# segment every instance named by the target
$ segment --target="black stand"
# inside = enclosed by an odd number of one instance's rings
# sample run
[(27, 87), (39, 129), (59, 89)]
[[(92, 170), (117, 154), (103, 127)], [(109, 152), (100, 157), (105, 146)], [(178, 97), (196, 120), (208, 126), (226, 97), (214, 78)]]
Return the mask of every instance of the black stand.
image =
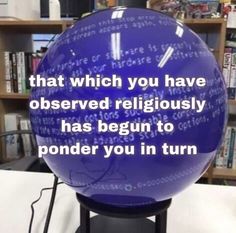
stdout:
[[(76, 232), (77, 233), (166, 233), (167, 217), (167, 210), (171, 203), (171, 199), (165, 201), (159, 202), (152, 204), (143, 206), (127, 207), (118, 207), (110, 205), (99, 203), (92, 200), (81, 195), (77, 194), (77, 199), (80, 203), (80, 226)], [(90, 219), (90, 211), (97, 213), (98, 215)], [(146, 218), (151, 216), (155, 216), (155, 222), (154, 222)]]

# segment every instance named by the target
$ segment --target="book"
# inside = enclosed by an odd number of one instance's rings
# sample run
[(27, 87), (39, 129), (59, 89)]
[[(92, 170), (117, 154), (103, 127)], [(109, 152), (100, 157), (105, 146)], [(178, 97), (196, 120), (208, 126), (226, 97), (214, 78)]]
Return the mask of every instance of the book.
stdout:
[(224, 139), (223, 147), (223, 151), (216, 160), (216, 167), (219, 168), (226, 168), (227, 166), (228, 157), (230, 148), (230, 142), (231, 132), (231, 128), (229, 125), (226, 130), (225, 136)]
[(228, 99), (230, 99), (235, 100), (236, 98), (236, 88), (227, 88), (228, 95)]
[[(19, 149), (21, 148), (20, 141), (20, 136), (18, 135), (10, 135), (6, 136), (5, 144), (6, 146), (6, 157), (11, 159), (12, 158), (17, 158), (21, 157), (22, 153), (23, 152)], [(4, 115), (4, 121), (5, 131), (19, 130), (20, 128), (20, 120), (22, 116), (20, 114), (16, 113), (9, 113)]]
[(230, 88), (236, 88), (236, 49), (234, 48), (232, 48), (231, 51), (231, 60), (230, 75)]
[(94, 8), (95, 12), (97, 10), (107, 9), (105, 8), (113, 7), (117, 5), (117, 1), (115, 0), (94, 0)]
[(236, 12), (234, 11), (232, 11), (228, 13), (227, 28), (236, 28)]
[(12, 61), (12, 80), (13, 92), (18, 93), (18, 88), (17, 73), (17, 62), (16, 53), (12, 53), (11, 57)]
[(234, 100), (236, 99), (236, 48), (232, 48), (226, 47), (225, 49), (223, 67), (223, 74), (226, 84), (226, 86), (228, 90), (228, 98)]
[(11, 64), (10, 63), (10, 53), (9, 51), (5, 51), (4, 54), (4, 63), (5, 73), (6, 89), (6, 93), (11, 93), (12, 91), (11, 79), (10, 68)]
[(35, 74), (37, 70), (37, 68), (41, 60), (41, 57), (38, 56), (37, 53), (33, 53), (32, 56), (32, 74)]
[(20, 65), (22, 80), (22, 93), (27, 93), (26, 86), (26, 73), (25, 58), (25, 54), (24, 52), (20, 52), (20, 61), (21, 67)]
[(30, 89), (29, 77), (36, 72), (38, 66), (42, 58), (43, 54), (44, 53), (32, 53), (20, 51), (18, 52), (14, 52), (4, 51), (2, 59), (4, 59), (5, 79), (5, 87), (6, 93), (18, 93), (25, 94), (29, 93)]
[(224, 52), (223, 67), (223, 74), (225, 81), (227, 89), (229, 86), (230, 88), (230, 74), (231, 64), (232, 52), (232, 48), (230, 48), (226, 47)]
[(25, 83), (26, 81), (26, 93), (28, 93), (30, 89), (30, 85), (29, 78), (33, 73), (32, 58), (32, 53), (25, 53), (25, 64), (26, 78)]
[(234, 152), (232, 160), (232, 169), (236, 169), (236, 135), (235, 137), (234, 148)]
[(231, 47), (236, 48), (236, 41), (232, 41), (228, 40), (226, 42), (226, 46), (229, 47)]
[(2, 62), (0, 64), (0, 70), (2, 70), (3, 77), (2, 78), (3, 82), (2, 83), (1, 90), (3, 90), (7, 93), (11, 93), (12, 91), (11, 81), (10, 64), (11, 66), (10, 59), (10, 52), (8, 51), (4, 51), (0, 52), (0, 59)]
[[(28, 157), (31, 156), (32, 156), (32, 150), (31, 135), (29, 134), (23, 134), (21, 135), (23, 143), (24, 155)], [(24, 118), (20, 120), (20, 129), (23, 130), (29, 130), (28, 122), (29, 120)]]
[(233, 166), (234, 149), (235, 147), (235, 133), (236, 135), (235, 129), (233, 126), (231, 129), (229, 143), (228, 157), (227, 162), (227, 168), (232, 168)]
[(16, 59), (17, 75), (17, 85), (18, 83), (17, 87), (18, 93), (22, 93), (21, 94), (23, 93), (22, 88), (22, 78), (23, 80), (22, 76), (21, 65), (22, 67), (21, 61), (20, 52), (16, 52)]

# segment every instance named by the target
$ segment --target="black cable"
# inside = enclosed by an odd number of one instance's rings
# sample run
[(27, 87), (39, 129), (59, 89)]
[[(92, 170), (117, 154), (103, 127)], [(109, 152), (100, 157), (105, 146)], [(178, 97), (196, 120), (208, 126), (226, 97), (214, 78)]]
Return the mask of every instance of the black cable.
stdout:
[[(42, 197), (42, 195), (44, 191), (53, 190), (54, 187), (49, 187), (51, 188), (45, 188), (41, 189), (40, 193), (39, 198), (32, 202), (31, 205), (31, 217), (29, 226), (28, 233), (31, 233), (32, 232), (32, 228), (34, 216), (35, 211), (34, 210), (34, 205), (38, 202), (39, 202)], [(59, 183), (56, 184), (58, 185), (63, 184), (63, 182), (59, 182)], [(54, 180), (54, 185), (55, 183), (55, 178)]]
[(57, 34), (56, 34), (52, 36), (45, 47), (48, 48), (51, 42), (55, 40), (53, 39), (57, 38), (55, 37), (59, 35)]
[[(65, 182), (64, 183), (69, 186), (73, 188), (84, 188), (88, 189), (89, 187), (90, 186), (99, 182), (102, 181), (102, 180), (108, 173), (111, 169), (115, 161), (116, 160), (112, 160), (109, 165), (107, 169), (101, 176), (97, 178), (93, 181), (88, 184), (82, 185), (75, 185)], [(71, 172), (70, 175), (71, 177)]]
[(48, 228), (50, 223), (51, 216), (54, 204), (57, 188), (58, 181), (58, 177), (54, 175), (54, 180), (53, 189), (52, 191), (50, 203), (46, 219), (43, 233), (47, 233), (48, 232)]

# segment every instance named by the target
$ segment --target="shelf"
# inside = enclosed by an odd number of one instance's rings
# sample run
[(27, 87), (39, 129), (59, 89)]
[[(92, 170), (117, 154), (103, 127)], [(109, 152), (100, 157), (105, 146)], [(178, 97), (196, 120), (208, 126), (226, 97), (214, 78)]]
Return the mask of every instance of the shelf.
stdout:
[(216, 24), (221, 24), (225, 22), (226, 22), (226, 20), (222, 18), (212, 18), (208, 19), (184, 19), (183, 23), (188, 24), (208, 24), (209, 27), (209, 24), (215, 25)]
[[(211, 19), (185, 19), (184, 21), (180, 21), (189, 27), (194, 31), (197, 33), (211, 33), (213, 32), (218, 33), (225, 34), (225, 31), (227, 22), (222, 18), (215, 18)], [(223, 29), (224, 31), (224, 32), (222, 31)], [(223, 47), (223, 44), (222, 45)]]
[(159, 0), (149, 0), (151, 6), (152, 5), (156, 3), (161, 1)]
[(219, 168), (214, 168), (213, 171), (213, 178), (216, 179), (232, 179), (236, 180), (236, 169)]
[(39, 33), (50, 34), (56, 34), (60, 33), (69, 26), (73, 24), (75, 22), (72, 20), (59, 20), (61, 21), (53, 20), (39, 20), (35, 21), (25, 20), (1, 20), (0, 23), (0, 31), (4, 31), (16, 33), (16, 32), (23, 33), (34, 33), (41, 34)]
[(236, 100), (228, 100), (228, 103), (231, 105), (236, 105)]
[(29, 99), (29, 95), (27, 94), (16, 94), (18, 93), (14, 94), (10, 93), (12, 94), (0, 94), (0, 99), (16, 99), (14, 100), (20, 99), (25, 100)]

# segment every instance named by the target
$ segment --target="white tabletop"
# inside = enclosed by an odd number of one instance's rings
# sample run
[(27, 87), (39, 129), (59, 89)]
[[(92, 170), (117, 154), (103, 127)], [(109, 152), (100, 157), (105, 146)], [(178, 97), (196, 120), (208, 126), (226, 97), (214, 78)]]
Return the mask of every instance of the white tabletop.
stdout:
[[(173, 198), (172, 204), (168, 211), (168, 218), (167, 233), (236, 233), (236, 187), (205, 185), (195, 184)], [(8, 171), (0, 171), (0, 232), (7, 233), (27, 233), (28, 229), (31, 212), (30, 205), (34, 200), (38, 198), (40, 190), (45, 187), (52, 187), (54, 178), (52, 174), (18, 172)], [(79, 205), (76, 199), (75, 194), (72, 189), (63, 184), (58, 186), (58, 190), (49, 229), (49, 233), (74, 233), (79, 225)], [(41, 200), (35, 206), (35, 214), (32, 233), (42, 233), (50, 199), (51, 191), (45, 191)]]

